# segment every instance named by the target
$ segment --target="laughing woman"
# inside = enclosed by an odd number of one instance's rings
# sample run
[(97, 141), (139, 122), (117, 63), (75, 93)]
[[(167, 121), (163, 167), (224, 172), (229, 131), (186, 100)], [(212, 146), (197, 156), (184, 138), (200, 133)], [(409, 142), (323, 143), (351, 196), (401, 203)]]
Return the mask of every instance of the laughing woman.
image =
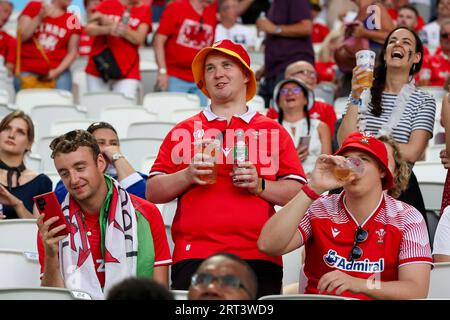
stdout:
[[(398, 144), (403, 157), (412, 167), (422, 156), (433, 133), (436, 105), (434, 98), (429, 94), (419, 89), (414, 85), (413, 76), (420, 71), (423, 58), (423, 46), (417, 35), (411, 30), (405, 27), (398, 27), (389, 34), (378, 57), (378, 63), (374, 71), (374, 78), (373, 85), (370, 91), (372, 96), (367, 99), (361, 99), (363, 87), (356, 82), (364, 77), (363, 70), (355, 68), (353, 72), (352, 90), (347, 110), (338, 133), (338, 141), (343, 141), (352, 132), (359, 130), (364, 130), (374, 134), (391, 135)], [(423, 199), (414, 173), (412, 172), (408, 187), (398, 199), (412, 205), (421, 212), (426, 220), (426, 215)]]
[(52, 182), (46, 175), (37, 173), (25, 167), (24, 162), (24, 156), (31, 148), (34, 138), (34, 126), (31, 118), (21, 111), (14, 111), (3, 118), (0, 124), (0, 201), (3, 211), (0, 215), (0, 219), (29, 218), (37, 217), (33, 213), (33, 196), (52, 191)]

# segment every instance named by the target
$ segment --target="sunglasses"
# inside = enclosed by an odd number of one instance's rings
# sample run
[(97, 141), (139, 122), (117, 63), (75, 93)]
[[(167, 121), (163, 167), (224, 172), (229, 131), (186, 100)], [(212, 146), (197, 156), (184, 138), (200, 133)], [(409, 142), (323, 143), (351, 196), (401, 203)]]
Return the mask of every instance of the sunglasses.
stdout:
[(440, 37), (443, 38), (449, 39), (450, 35), (449, 33), (442, 33), (441, 32)]
[(280, 90), (280, 95), (283, 96), (287, 96), (289, 94), (298, 94), (303, 91), (302, 90), (300, 87), (296, 87), (292, 88), (284, 88)]
[(354, 261), (360, 259), (363, 254), (363, 250), (357, 245), (367, 240), (368, 236), (368, 231), (365, 230), (360, 227), (359, 226), (355, 233), (354, 242), (353, 246), (350, 253), (350, 261)]
[(218, 276), (214, 276), (210, 274), (204, 273), (197, 273), (192, 276), (191, 281), (192, 286), (209, 286), (212, 282), (217, 282), (222, 289), (239, 289), (241, 288), (247, 292), (251, 296), (249, 290), (242, 284), (241, 280), (237, 277), (232, 275)]

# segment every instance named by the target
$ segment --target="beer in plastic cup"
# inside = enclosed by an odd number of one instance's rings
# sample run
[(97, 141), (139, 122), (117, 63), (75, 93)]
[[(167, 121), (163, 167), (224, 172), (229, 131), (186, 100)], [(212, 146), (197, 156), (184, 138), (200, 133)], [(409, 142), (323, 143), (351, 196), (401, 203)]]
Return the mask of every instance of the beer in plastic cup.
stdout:
[(375, 52), (374, 52), (370, 50), (361, 50), (356, 53), (356, 65), (360, 67), (361, 69), (365, 71), (362, 78), (357, 81), (357, 83), (365, 88), (370, 88), (372, 87), (373, 79), (373, 73), (375, 62)]
[(359, 176), (363, 173), (364, 169), (364, 165), (361, 159), (353, 157), (348, 157), (345, 162), (344, 165), (338, 166), (336, 166), (334, 170), (334, 174), (337, 180), (341, 182), (345, 182), (350, 179), (351, 176), (354, 175)]
[(202, 161), (208, 162), (211, 161), (214, 166), (212, 167), (205, 167), (204, 169), (212, 170), (212, 174), (199, 175), (199, 179), (210, 184), (214, 184), (217, 180), (218, 167), (217, 160), (220, 153), (220, 141), (216, 139), (201, 139), (203, 140), (198, 140), (194, 142), (196, 149), (196, 154), (201, 153), (199, 154), (210, 156), (207, 159), (207, 156), (204, 160), (202, 155)]

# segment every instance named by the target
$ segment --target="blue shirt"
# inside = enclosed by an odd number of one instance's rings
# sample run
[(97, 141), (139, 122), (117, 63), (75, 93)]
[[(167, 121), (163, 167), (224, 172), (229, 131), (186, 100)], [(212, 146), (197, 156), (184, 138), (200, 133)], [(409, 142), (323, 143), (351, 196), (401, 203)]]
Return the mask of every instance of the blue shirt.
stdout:
[[(139, 172), (135, 172), (121, 181), (120, 184), (129, 193), (139, 197), (145, 200), (146, 185), (147, 175)], [(67, 190), (61, 179), (57, 184), (54, 192), (55, 192), (59, 202), (62, 203), (64, 200), (67, 193)], [(112, 176), (113, 178), (117, 180), (117, 176)]]

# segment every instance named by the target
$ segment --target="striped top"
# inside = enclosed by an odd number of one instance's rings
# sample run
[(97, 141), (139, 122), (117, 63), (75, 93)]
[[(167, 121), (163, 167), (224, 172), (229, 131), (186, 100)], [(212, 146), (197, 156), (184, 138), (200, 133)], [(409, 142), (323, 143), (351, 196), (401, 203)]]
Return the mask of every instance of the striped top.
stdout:
[[(436, 109), (436, 103), (434, 98), (430, 94), (419, 89), (416, 89), (408, 101), (402, 116), (398, 124), (394, 126), (392, 135), (395, 141), (399, 143), (408, 143), (412, 131), (420, 129), (430, 132), (432, 137), (433, 133)], [(370, 112), (373, 106), (369, 105), (369, 112), (366, 115), (366, 131), (371, 133), (377, 135), (382, 125), (390, 120), (397, 96), (397, 94), (382, 92), (382, 112), (379, 118), (375, 116)]]
[[(374, 276), (381, 281), (393, 281), (398, 280), (398, 271), (400, 267), (412, 264), (432, 264), (431, 252), (426, 224), (421, 214), (413, 207), (395, 199), (384, 193), (381, 194), (378, 205), (361, 225), (357, 221), (344, 202), (345, 192), (323, 196), (311, 204), (298, 227), (305, 245), (306, 256), (304, 269), (301, 278), (305, 286), (303, 293), (318, 293), (317, 285), (322, 276), (330, 271), (339, 270), (357, 278), (366, 279)], [(357, 245), (363, 250), (362, 256), (354, 261), (349, 260), (350, 253), (354, 244), (355, 235), (358, 225), (369, 233), (366, 240)], [(346, 291), (341, 295), (361, 299), (367, 299), (367, 296)]]

